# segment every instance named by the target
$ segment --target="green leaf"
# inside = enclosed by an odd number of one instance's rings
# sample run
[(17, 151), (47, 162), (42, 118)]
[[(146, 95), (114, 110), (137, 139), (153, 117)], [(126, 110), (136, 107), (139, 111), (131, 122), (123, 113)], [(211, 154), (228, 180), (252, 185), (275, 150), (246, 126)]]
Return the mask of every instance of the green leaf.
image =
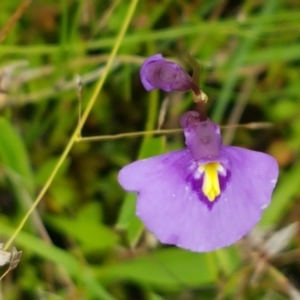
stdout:
[(122, 204), (121, 210), (116, 226), (118, 229), (125, 230), (129, 227), (130, 221), (135, 216), (135, 212), (136, 200), (137, 195), (133, 193), (127, 193), (124, 199), (123, 206)]
[(142, 222), (135, 214), (136, 201), (137, 195), (133, 193), (127, 193), (125, 197), (124, 203), (121, 209), (121, 211), (118, 222), (116, 225), (117, 228), (121, 230), (126, 230), (127, 232), (127, 236), (130, 246), (133, 247), (136, 245), (142, 232), (143, 232), (144, 226)]
[[(35, 175), (36, 179), (36, 183), (39, 185), (42, 185), (46, 182), (53, 171), (53, 170), (57, 164), (60, 158), (58, 157), (51, 157), (45, 161), (37, 171)], [(68, 157), (67, 157), (59, 169), (56, 175), (54, 180), (57, 180), (62, 177), (65, 176), (70, 164), (70, 161)]]
[(53, 227), (67, 235), (75, 239), (82, 244), (82, 250), (89, 251), (94, 251), (108, 248), (113, 247), (117, 243), (118, 239), (117, 235), (110, 229), (104, 225), (94, 220), (78, 218), (76, 219), (72, 219), (64, 217), (56, 216), (47, 216), (46, 220), (49, 226)]
[(213, 257), (211, 253), (195, 253), (176, 248), (171, 248), (169, 249), (162, 249), (152, 253), (146, 254), (143, 256), (137, 257), (132, 260), (121, 263), (102, 269), (98, 270), (98, 275), (103, 279), (110, 280), (114, 280), (118, 279), (134, 281), (140, 283), (152, 285), (167, 290), (175, 290), (183, 287), (181, 286), (192, 287), (198, 287), (216, 282), (217, 278), (217, 269)]
[(131, 247), (133, 248), (138, 243), (139, 239), (142, 234), (144, 227), (144, 225), (142, 221), (135, 215), (130, 219), (130, 222), (127, 229), (128, 231), (128, 239), (130, 246)]
[(234, 244), (233, 246), (217, 250), (212, 253), (216, 256), (216, 257), (218, 264), (220, 268), (224, 273), (228, 275), (233, 273), (234, 270), (240, 265), (241, 261), (241, 259), (237, 248)]
[(27, 188), (32, 192), (34, 187), (33, 180), (33, 176), (32, 171), (30, 166), (28, 154), (23, 142), (15, 130), (5, 118), (0, 117), (0, 158), (3, 164), (7, 167), (13, 170), (22, 176), (26, 184)]
[(83, 220), (83, 221), (87, 219), (92, 220), (96, 222), (100, 222), (98, 221), (102, 218), (102, 214), (101, 207), (98, 202), (88, 202), (86, 205), (82, 206), (77, 215), (78, 219)]

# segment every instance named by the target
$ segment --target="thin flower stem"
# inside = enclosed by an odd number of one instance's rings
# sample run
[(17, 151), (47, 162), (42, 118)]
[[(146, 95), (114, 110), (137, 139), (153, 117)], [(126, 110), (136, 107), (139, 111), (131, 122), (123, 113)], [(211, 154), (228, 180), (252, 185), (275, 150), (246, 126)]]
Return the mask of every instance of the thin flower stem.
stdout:
[(183, 130), (180, 128), (175, 128), (175, 129), (155, 130), (151, 130), (135, 132), (124, 133), (109, 135), (98, 136), (88, 137), (81, 137), (77, 138), (76, 142), (88, 142), (106, 140), (111, 140), (118, 139), (135, 137), (147, 135), (162, 134), (169, 134), (181, 132)]
[(3, 249), (5, 250), (8, 249), (14, 240), (25, 224), (29, 217), (36, 207), (38, 205), (48, 189), (61, 166), (69, 153), (77, 138), (79, 133), (84, 125), (87, 118), (103, 86), (105, 79), (106, 79), (114, 59), (123, 39), (133, 15), (138, 2), (138, 0), (131, 0), (128, 11), (126, 17), (122, 26), (108, 60), (103, 74), (98, 81), (93, 94), (89, 101), (80, 121), (76, 127), (65, 149), (61, 155), (59, 160), (53, 170), (45, 184), (34, 202), (31, 207), (23, 218), (19, 225), (13, 234), (10, 238), (6, 243)]
[[(76, 142), (90, 142), (97, 141), (112, 140), (126, 138), (130, 138), (147, 135), (152, 135), (156, 134), (159, 135), (168, 134), (172, 134), (177, 133), (182, 131), (182, 128), (176, 128), (172, 129), (150, 130), (143, 131), (124, 133), (115, 134), (109, 135), (96, 136), (86, 137), (77, 137)], [(251, 122), (251, 123), (232, 125), (227, 125), (219, 126), (223, 129), (228, 128), (245, 128), (253, 130), (260, 129), (265, 129), (270, 128), (274, 125), (273, 124), (268, 122)]]
[(200, 85), (200, 80), (201, 70), (200, 65), (195, 58), (194, 58), (188, 53), (186, 53), (185, 57), (184, 57), (187, 63), (192, 67), (193, 71), (192, 77), (193, 81), (194, 87), (192, 87), (193, 95), (193, 99), (195, 103), (196, 109), (196, 110), (199, 114), (199, 118), (201, 122), (207, 120), (206, 103), (207, 105), (208, 98), (206, 94), (201, 90)]
[(200, 101), (195, 102), (196, 110), (199, 114), (199, 117), (200, 121), (206, 121), (207, 119), (206, 107), (206, 103), (204, 101), (200, 100)]

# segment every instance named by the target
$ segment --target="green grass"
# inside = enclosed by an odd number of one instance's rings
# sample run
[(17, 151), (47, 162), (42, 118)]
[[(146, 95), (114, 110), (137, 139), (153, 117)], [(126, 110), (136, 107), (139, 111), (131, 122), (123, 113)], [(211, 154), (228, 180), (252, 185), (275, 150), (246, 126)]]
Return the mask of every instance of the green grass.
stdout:
[[(276, 231), (299, 220), (299, 208), (300, 90), (299, 86), (300, 38), (300, 4), (296, 1), (241, 1), (235, 4), (230, 1), (188, 1), (178, 0), (150, 1), (140, 0), (134, 8), (134, 1), (58, 1), (48, 0), (31, 3), (7, 33), (0, 46), (0, 235), (6, 251), (14, 247), (23, 252), (19, 265), (2, 279), (0, 295), (4, 299), (109, 299), (179, 300), (184, 299), (298, 299), (299, 271), (298, 261), (300, 240), (294, 233), (276, 241), (285, 245), (284, 250), (274, 257), (254, 251), (250, 239), (246, 238), (230, 247), (206, 254), (199, 254), (161, 245), (145, 232), (143, 224), (134, 214), (135, 197), (124, 192), (116, 180), (120, 168), (138, 158), (148, 157), (184, 147), (180, 134), (158, 137), (151, 134), (140, 137), (103, 139), (106, 135), (156, 129), (161, 106), (166, 96), (170, 98), (164, 128), (177, 128), (180, 115), (193, 106), (190, 93), (169, 95), (156, 91), (146, 93), (139, 80), (139, 67), (147, 56), (160, 52), (171, 59), (179, 59), (188, 51), (201, 65), (201, 86), (209, 98), (209, 115), (212, 120), (224, 126), (250, 122), (272, 122), (273, 128), (253, 130), (242, 128), (228, 134), (233, 128), (224, 130), (224, 136), (231, 136), (229, 143), (269, 153), (277, 159), (281, 170), (279, 181), (273, 196), (273, 201), (260, 222), (260, 227)], [(5, 26), (21, 2), (13, 0), (1, 2), (0, 30)], [(78, 102), (78, 75), (82, 82), (82, 93)], [(94, 141), (79, 139), (79, 133), (83, 137), (100, 137)], [(79, 104), (82, 112), (78, 122)], [(7, 269), (7, 265), (1, 268), (3, 274)]]

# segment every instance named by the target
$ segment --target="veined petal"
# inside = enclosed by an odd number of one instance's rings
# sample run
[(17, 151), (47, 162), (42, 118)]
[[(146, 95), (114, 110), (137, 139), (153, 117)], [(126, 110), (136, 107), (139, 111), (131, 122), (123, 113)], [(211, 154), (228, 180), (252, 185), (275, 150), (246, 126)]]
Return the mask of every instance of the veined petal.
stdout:
[(277, 181), (278, 169), (275, 159), (268, 155), (262, 153), (235, 147), (222, 147), (221, 148), (221, 157), (230, 162), (230, 177), (224, 189), (217, 200), (210, 206), (199, 199), (199, 192), (194, 190), (189, 181), (193, 172), (190, 168), (193, 158), (188, 150), (175, 151), (167, 154), (132, 163), (121, 170), (119, 177), (120, 184), (127, 190), (138, 192), (137, 214), (144, 222), (147, 228), (155, 234), (162, 243), (171, 244), (194, 251), (203, 252), (209, 251), (232, 244), (248, 232), (259, 221), (263, 209), (269, 204), (272, 192)]
[[(177, 178), (176, 180), (180, 181), (184, 180), (182, 169), (192, 160), (189, 149), (185, 149), (167, 153), (162, 155), (140, 160), (132, 163), (122, 168), (119, 173), (118, 178), (119, 182), (125, 190), (135, 192), (139, 192), (142, 190), (157, 189), (157, 185), (160, 180), (162, 181), (160, 187), (165, 191), (164, 184), (168, 182), (169, 176), (173, 171), (173, 175)], [(173, 186), (172, 190), (175, 188)], [(170, 190), (171, 196), (172, 194)]]

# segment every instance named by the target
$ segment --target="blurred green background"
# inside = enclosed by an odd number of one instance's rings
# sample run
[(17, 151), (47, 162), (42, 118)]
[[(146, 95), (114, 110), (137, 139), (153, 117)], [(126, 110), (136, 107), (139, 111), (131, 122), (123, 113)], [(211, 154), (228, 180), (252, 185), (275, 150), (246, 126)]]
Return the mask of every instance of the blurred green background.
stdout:
[[(159, 244), (134, 215), (135, 196), (124, 192), (116, 180), (119, 168), (138, 158), (147, 157), (183, 147), (182, 134), (76, 142), (38, 207), (13, 242), (13, 246), (23, 253), (19, 265), (5, 276), (1, 283), (0, 300), (33, 299), (167, 300), (246, 299), (300, 299), (299, 232), (297, 226), (300, 209), (300, 83), (300, 2), (296, 0), (235, 0), (140, 0), (109, 74), (82, 130), (83, 137), (156, 129), (159, 120), (164, 119), (163, 128), (176, 128), (181, 113), (193, 107), (190, 93), (166, 93), (155, 91), (148, 93), (143, 89), (139, 77), (139, 68), (145, 57), (161, 52), (167, 58), (180, 60), (188, 51), (201, 65), (201, 87), (209, 98), (209, 115), (212, 120), (223, 125), (232, 125), (253, 122), (270, 122), (274, 126), (266, 128), (261, 124), (255, 128), (237, 128), (233, 126), (223, 131), (223, 142), (265, 152), (274, 156), (280, 165), (281, 173), (270, 207), (266, 209), (259, 228), (233, 246), (210, 253), (199, 254)], [(103, 71), (132, 1), (86, 0), (36, 1), (2, 0), (0, 4), (0, 106), (0, 241), (4, 243), (10, 238), (48, 179), (78, 123), (79, 98), (84, 111)], [(78, 74), (82, 83), (82, 98), (78, 97)], [(8, 269), (2, 265), (2, 274)], [(169, 104), (161, 109), (162, 103)]]

